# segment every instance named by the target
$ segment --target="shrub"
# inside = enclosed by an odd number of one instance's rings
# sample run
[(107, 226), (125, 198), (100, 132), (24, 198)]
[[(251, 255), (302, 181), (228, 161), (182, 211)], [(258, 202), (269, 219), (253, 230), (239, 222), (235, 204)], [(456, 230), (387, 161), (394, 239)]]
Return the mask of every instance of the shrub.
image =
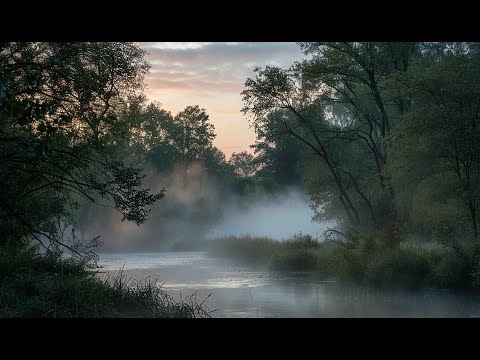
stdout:
[(303, 235), (302, 233), (296, 234), (290, 239), (288, 239), (280, 243), (282, 248), (286, 250), (305, 249), (318, 249), (320, 246), (320, 242), (312, 237), (311, 235)]
[(345, 234), (345, 238), (343, 239), (342, 246), (338, 247), (335, 254), (337, 259), (338, 271), (339, 278), (343, 280), (362, 281), (363, 279), (366, 268), (369, 263), (379, 250), (380, 246), (371, 233), (366, 236), (363, 236), (357, 232), (350, 231)]
[(317, 267), (317, 263), (318, 259), (316, 255), (307, 249), (299, 249), (301, 250), (290, 251), (286, 251), (275, 253), (272, 257), (269, 268), (273, 270), (301, 270), (299, 271), (313, 270)]
[(366, 267), (364, 278), (365, 282), (377, 287), (400, 287), (415, 288), (427, 284), (430, 266), (426, 252), (410, 249), (405, 249), (397, 248), (382, 251), (378, 253)]
[(361, 281), (363, 277), (366, 267), (366, 260), (362, 253), (359, 249), (355, 249), (340, 248), (337, 253), (338, 275), (340, 280), (344, 280)]
[(380, 237), (381, 241), (383, 245), (384, 246), (388, 248), (395, 248), (399, 246), (401, 242), (401, 237), (400, 226), (396, 224), (392, 223), (388, 223), (383, 227), (381, 236)]
[(252, 264), (261, 264), (266, 265), (269, 261), (275, 249), (278, 245), (278, 242), (265, 237), (252, 237), (248, 235), (240, 237), (231, 236), (208, 241), (207, 249), (209, 254), (215, 256), (234, 258)]
[(469, 279), (466, 273), (467, 269), (467, 265), (466, 261), (455, 254), (450, 252), (445, 251), (431, 256), (431, 261), (430, 281), (432, 285), (442, 288), (447, 288), (464, 286), (468, 286)]

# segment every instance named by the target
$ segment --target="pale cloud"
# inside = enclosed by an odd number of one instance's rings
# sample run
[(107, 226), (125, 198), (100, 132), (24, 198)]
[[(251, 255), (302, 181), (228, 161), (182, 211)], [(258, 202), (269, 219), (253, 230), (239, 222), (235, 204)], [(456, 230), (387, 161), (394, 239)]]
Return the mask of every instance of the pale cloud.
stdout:
[(138, 43), (148, 51), (147, 58), (152, 65), (147, 81), (148, 86), (146, 93), (150, 100), (158, 100), (164, 108), (175, 113), (190, 105), (198, 105), (206, 109), (216, 129), (217, 137), (214, 142), (228, 157), (234, 152), (245, 150), (250, 151), (249, 146), (255, 142), (255, 134), (248, 121), (240, 111), (242, 107), (241, 93), (246, 79), (254, 75), (253, 69), (258, 66), (262, 67), (266, 65), (288, 67), (303, 57), (298, 44), (292, 43), (270, 42), (272, 43), (218, 42), (165, 42), (161, 43)]
[(171, 50), (171, 49), (175, 50), (196, 49), (201, 48), (212, 43), (208, 42), (157, 42), (151, 44), (151, 47), (156, 49), (167, 50)]
[(179, 50), (198, 49), (213, 44), (231, 46), (239, 45), (239, 42), (219, 42), (215, 43), (211, 42), (153, 42), (149, 43), (145, 42), (143, 43), (139, 43), (142, 47), (146, 48), (150, 48), (164, 50)]

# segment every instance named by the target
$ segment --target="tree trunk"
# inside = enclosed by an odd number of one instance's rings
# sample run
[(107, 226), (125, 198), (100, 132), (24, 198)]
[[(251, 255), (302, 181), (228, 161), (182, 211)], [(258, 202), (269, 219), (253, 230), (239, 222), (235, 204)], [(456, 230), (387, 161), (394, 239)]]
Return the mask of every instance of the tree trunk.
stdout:
[(369, 200), (366, 196), (360, 189), (356, 180), (350, 172), (349, 175), (352, 181), (357, 192), (365, 202), (369, 210), (370, 216), (374, 225), (376, 226), (377, 224), (377, 219), (370, 201)]
[(470, 201), (469, 203), (469, 208), (471, 215), (472, 225), (474, 236), (474, 237), (477, 241), (478, 237), (478, 229), (476, 219), (476, 209)]

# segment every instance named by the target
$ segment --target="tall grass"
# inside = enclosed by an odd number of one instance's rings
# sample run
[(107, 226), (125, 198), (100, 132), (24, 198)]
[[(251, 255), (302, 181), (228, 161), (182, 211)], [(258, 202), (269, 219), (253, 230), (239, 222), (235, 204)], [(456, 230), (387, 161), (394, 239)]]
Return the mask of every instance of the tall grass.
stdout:
[(232, 236), (220, 238), (208, 241), (207, 250), (210, 255), (233, 258), (245, 263), (263, 266), (273, 270), (301, 270), (299, 271), (314, 270), (320, 268), (325, 268), (326, 254), (332, 251), (328, 244), (321, 243), (309, 235), (298, 234), (289, 239), (282, 241), (278, 241), (265, 237), (239, 236)]
[(163, 318), (180, 317), (185, 318), (208, 317), (208, 307), (194, 295), (181, 300), (174, 299), (161, 290), (156, 281), (149, 278), (138, 281), (129, 278), (122, 272), (114, 276), (109, 275), (99, 279), (82, 264), (72, 258), (66, 259), (55, 253), (50, 252), (40, 255), (33, 249), (0, 249), (0, 317), (59, 317), (66, 318), (111, 317), (156, 317)]
[(227, 237), (210, 241), (208, 245), (209, 255), (230, 257), (251, 264), (262, 265), (270, 270), (311, 271), (334, 276), (340, 281), (351, 281), (370, 286), (385, 288), (392, 287), (413, 288), (426, 287), (449, 288), (480, 288), (480, 249), (473, 244), (451, 245), (434, 242), (402, 241), (401, 234), (396, 226), (391, 225), (380, 231), (362, 233), (352, 231), (335, 238), (330, 237), (323, 241), (319, 241), (308, 235), (297, 235), (285, 241), (277, 241), (263, 237)]
[(242, 237), (230, 236), (209, 240), (206, 246), (207, 246), (208, 255), (220, 257), (228, 257), (237, 259), (249, 264), (263, 265), (267, 264), (276, 247), (277, 247), (276, 241), (266, 237), (253, 237), (249, 235), (241, 236)]

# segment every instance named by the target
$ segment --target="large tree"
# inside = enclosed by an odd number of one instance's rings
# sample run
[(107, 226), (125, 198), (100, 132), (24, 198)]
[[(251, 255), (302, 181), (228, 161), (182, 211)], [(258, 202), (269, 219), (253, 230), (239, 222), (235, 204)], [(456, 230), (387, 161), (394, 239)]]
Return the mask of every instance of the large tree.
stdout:
[(216, 135), (214, 131), (214, 127), (209, 121), (209, 117), (205, 110), (198, 106), (188, 106), (172, 118), (170, 114), (164, 111), (157, 106), (152, 105), (146, 109), (150, 112), (146, 114), (149, 119), (155, 119), (148, 124), (158, 124), (156, 129), (152, 126), (147, 129), (149, 134), (155, 134), (148, 156), (149, 161), (156, 165), (157, 169), (162, 170), (172, 169), (173, 165), (179, 166), (187, 173), (189, 168), (193, 163), (200, 162), (205, 163), (205, 159), (212, 156), (211, 152), (214, 151), (212, 142)]
[(142, 89), (144, 77), (149, 67), (144, 58), (145, 52), (136, 45), (129, 43), (0, 43), (0, 170), (2, 174), (0, 181), (1, 242), (36, 239), (41, 242), (46, 238), (54, 242), (59, 242), (55, 219), (65, 219), (71, 209), (73, 194), (97, 203), (101, 198), (111, 202), (116, 209), (122, 213), (124, 219), (140, 224), (146, 221), (150, 206), (163, 196), (163, 192), (152, 195), (148, 189), (142, 188), (141, 168), (126, 166), (115, 155), (118, 141), (122, 138), (117, 130), (126, 127), (122, 125), (119, 113), (127, 97)]
[[(328, 43), (301, 43), (301, 48), (310, 58), (297, 63), (288, 70), (268, 67), (258, 72), (256, 77), (247, 80), (244, 95), (245, 111), (253, 116), (258, 140), (266, 146), (267, 140), (277, 136), (294, 138), (303, 143), (316, 157), (321, 162), (312, 168), (330, 174), (326, 177), (316, 173), (321, 182), (311, 178), (317, 184), (311, 190), (322, 193), (334, 191), (338, 195), (338, 199), (351, 223), (357, 225), (365, 223), (366, 218), (359, 214), (367, 214), (373, 224), (380, 225), (395, 217), (394, 189), (385, 170), (388, 159), (388, 143), (397, 122), (410, 107), (410, 99), (402, 94), (390, 91), (389, 84), (391, 76), (407, 71), (412, 60), (419, 55), (419, 44), (413, 43), (332, 42)], [(325, 209), (325, 203), (312, 192), (313, 202)]]
[[(255, 131), (265, 137), (288, 136), (294, 138), (308, 148), (325, 167), (325, 171), (329, 172), (329, 180), (334, 184), (339, 201), (351, 224), (358, 225), (367, 218), (376, 223), (377, 219), (370, 200), (354, 172), (356, 169), (363, 170), (356, 161), (345, 152), (339, 151), (338, 143), (348, 139), (348, 135), (342, 129), (342, 125), (329, 121), (325, 102), (317, 94), (302, 87), (295, 72), (267, 66), (264, 70), (258, 70), (255, 78), (246, 80), (246, 90), (242, 92), (245, 105), (243, 111), (252, 116)], [(366, 212), (362, 212), (358, 209), (361, 203), (366, 207)], [(348, 167), (351, 163), (355, 167)], [(364, 218), (363, 213), (369, 216)], [(344, 145), (343, 150), (348, 148)]]
[(301, 46), (305, 53), (311, 55), (311, 59), (303, 61), (296, 66), (306, 88), (314, 90), (328, 103), (331, 121), (346, 125), (340, 131), (344, 133), (343, 139), (347, 141), (356, 141), (360, 142), (364, 152), (374, 161), (376, 178), (370, 180), (378, 181), (382, 188), (390, 198), (390, 207), (394, 207), (394, 191), (384, 170), (388, 161), (387, 142), (398, 119), (409, 109), (410, 103), (409, 98), (389, 91), (389, 77), (396, 73), (408, 71), (411, 61), (419, 54), (419, 43), (402, 42), (327, 42), (323, 43), (302, 43)]
[[(469, 219), (470, 231), (474, 238), (479, 239), (478, 211), (480, 203), (480, 48), (478, 44), (459, 43), (445, 44), (440, 50), (436, 45), (434, 55), (430, 45), (423, 50), (430, 56), (418, 62), (405, 74), (396, 78), (396, 83), (400, 93), (408, 94), (413, 100), (411, 111), (406, 115), (391, 142), (392, 163), (388, 168), (398, 187), (413, 203), (417, 200), (408, 195), (427, 191), (436, 195), (429, 199), (430, 207), (439, 207), (449, 201), (457, 203), (457, 207), (450, 207), (449, 217), (460, 225), (462, 217), (456, 217), (456, 208), (460, 209), (464, 219)], [(424, 212), (423, 217), (427, 216), (429, 212)]]

